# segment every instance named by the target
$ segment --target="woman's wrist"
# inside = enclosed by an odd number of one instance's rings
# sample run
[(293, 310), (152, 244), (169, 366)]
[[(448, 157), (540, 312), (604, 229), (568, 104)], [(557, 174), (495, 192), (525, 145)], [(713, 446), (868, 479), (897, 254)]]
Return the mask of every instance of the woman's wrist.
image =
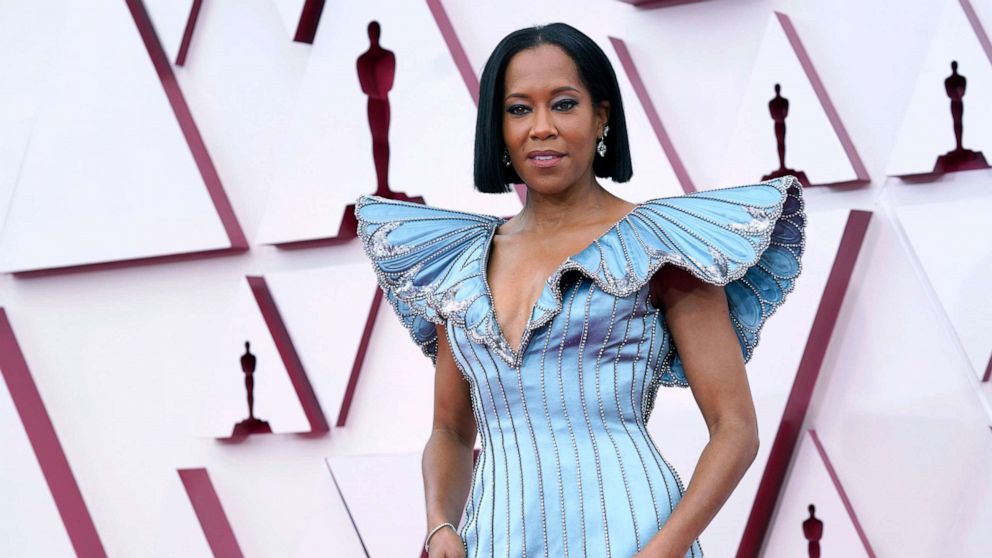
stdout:
[(431, 537), (439, 531), (445, 527), (449, 527), (458, 535), (456, 527), (452, 523), (448, 522), (443, 522), (432, 529), (429, 533), (426, 538), (424, 547), (425, 551), (429, 553), (429, 549)]

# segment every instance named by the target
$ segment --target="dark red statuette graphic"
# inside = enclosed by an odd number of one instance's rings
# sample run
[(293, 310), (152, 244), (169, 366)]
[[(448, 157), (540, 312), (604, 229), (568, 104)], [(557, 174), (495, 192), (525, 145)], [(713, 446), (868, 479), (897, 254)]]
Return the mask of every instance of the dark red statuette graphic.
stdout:
[[(389, 186), (388, 169), (390, 148), (388, 136), (391, 112), (388, 94), (393, 87), (396, 68), (396, 57), (394, 52), (382, 47), (380, 43), (381, 28), (379, 23), (373, 20), (367, 25), (370, 47), (357, 58), (356, 69), (361, 90), (367, 95), (367, 115), (372, 142), (373, 162), (377, 178), (375, 194), (385, 198), (424, 203), (423, 196), (410, 196), (404, 193), (392, 191)], [(336, 237), (277, 243), (280, 249), (303, 249), (336, 244), (349, 241), (357, 236), (357, 222), (354, 215), (354, 204), (348, 204), (344, 210), (344, 216)]]
[(820, 549), (820, 540), (822, 539), (824, 527), (823, 521), (815, 516), (815, 505), (811, 503), (808, 507), (809, 517), (803, 521), (802, 526), (803, 534), (808, 543), (807, 549), (809, 558), (820, 558), (821, 554)]
[(240, 359), (241, 366), (245, 379), (245, 386), (247, 394), (248, 414), (247, 418), (237, 423), (233, 429), (231, 437), (236, 438), (246, 437), (251, 434), (271, 433), (272, 431), (267, 421), (258, 418), (254, 416), (254, 374), (257, 362), (257, 357), (250, 352), (250, 345), (248, 341), (245, 341), (245, 352)]
[(781, 86), (777, 82), (774, 86), (775, 95), (768, 103), (769, 114), (774, 122), (774, 126), (779, 164), (779, 168), (762, 177), (762, 181), (793, 174), (803, 186), (808, 186), (809, 182), (804, 172), (800, 170), (788, 168), (785, 163), (786, 145), (785, 141), (786, 129), (785, 121), (788, 116), (789, 106), (789, 100), (781, 95)]
[(950, 99), (950, 109), (955, 140), (955, 148), (937, 158), (933, 169), (933, 173), (943, 173), (964, 170), (982, 169), (990, 168), (982, 152), (964, 148), (962, 143), (963, 129), (964, 99), (967, 82), (966, 78), (958, 72), (958, 61), (952, 61), (950, 65), (952, 72), (944, 81), (944, 88), (947, 95)]

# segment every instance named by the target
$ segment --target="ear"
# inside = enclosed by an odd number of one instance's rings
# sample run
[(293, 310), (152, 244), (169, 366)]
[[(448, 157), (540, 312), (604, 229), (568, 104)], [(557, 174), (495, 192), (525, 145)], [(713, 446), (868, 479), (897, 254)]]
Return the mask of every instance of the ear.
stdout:
[(607, 124), (609, 120), (609, 116), (610, 104), (608, 100), (603, 100), (596, 106), (596, 115), (599, 121), (598, 130), (601, 132), (603, 128)]

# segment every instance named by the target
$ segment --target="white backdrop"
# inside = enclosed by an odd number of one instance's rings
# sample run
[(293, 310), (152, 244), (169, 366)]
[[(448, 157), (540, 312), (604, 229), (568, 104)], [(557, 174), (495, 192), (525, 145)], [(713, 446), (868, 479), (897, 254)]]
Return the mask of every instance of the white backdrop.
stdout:
[[(965, 146), (992, 156), (992, 124), (988, 119), (992, 64), (973, 23), (992, 31), (992, 0), (709, 0), (647, 9), (612, 0), (524, 1), (326, 1), (314, 44), (292, 42), (304, 0), (203, 0), (183, 66), (174, 65), (194, 0), (145, 0), (144, 5), (196, 129), (182, 128), (175, 103), (125, 0), (0, 0), (0, 305), (10, 326), (0, 363), (0, 556), (72, 556), (73, 534), (88, 532), (108, 556), (209, 556), (217, 540), (234, 541), (245, 556), (414, 556), (426, 532), (419, 456), (431, 428), (432, 368), (384, 302), (365, 336), (376, 280), (356, 238), (285, 251), (272, 244), (335, 237), (352, 200), (375, 187), (370, 138), (354, 61), (369, 46), (365, 28), (372, 19), (382, 24), (381, 42), (397, 59), (390, 133), (390, 185), (429, 204), (509, 216), (521, 207), (516, 194), (485, 195), (472, 191), (470, 159), (476, 107), (431, 5), (443, 9), (476, 77), (499, 38), (520, 27), (563, 20), (590, 34), (610, 56), (620, 80), (632, 143), (634, 180), (605, 186), (630, 201), (683, 193), (677, 166), (696, 190), (756, 181), (778, 163), (767, 104), (778, 80), (791, 103), (787, 163), (820, 184), (851, 182), (863, 164), (871, 181), (851, 186), (806, 188), (808, 243), (797, 288), (765, 329), (748, 371), (759, 415), (762, 450), (741, 484), (699, 539), (708, 557), (735, 555), (836, 259), (852, 209), (872, 211), (845, 294), (762, 553), (768, 558), (806, 556), (801, 524), (812, 502), (824, 523), (823, 556), (992, 556), (992, 384), (987, 380), (992, 341), (988, 288), (992, 270), (992, 170), (966, 171), (921, 184), (887, 176), (927, 168), (954, 143), (942, 81), (958, 44), (969, 86), (965, 99)], [(688, 483), (708, 433), (689, 390), (662, 389), (648, 427), (659, 448)], [(245, 414), (240, 364), (246, 339), (257, 357), (256, 412), (276, 431), (233, 444), (220, 441)], [(231, 232), (208, 176), (212, 168), (250, 248), (231, 250)], [(203, 503), (178, 472), (205, 468), (220, 508)], [(204, 528), (201, 514), (221, 510), (230, 531)], [(76, 489), (86, 513), (58, 511)], [(643, 87), (624, 65), (616, 41), (623, 41)], [(45, 478), (70, 471), (73, 484), (51, 488)], [(793, 24), (807, 63), (781, 23), (783, 15)], [(315, 411), (331, 426), (328, 432), (310, 432)], [(191, 144), (201, 140), (210, 158), (195, 160)], [(65, 456), (66, 468), (51, 464), (51, 446)], [(664, 150), (654, 114), (675, 150)], [(28, 405), (33, 388), (44, 407)], [(47, 415), (55, 434), (37, 425)]]

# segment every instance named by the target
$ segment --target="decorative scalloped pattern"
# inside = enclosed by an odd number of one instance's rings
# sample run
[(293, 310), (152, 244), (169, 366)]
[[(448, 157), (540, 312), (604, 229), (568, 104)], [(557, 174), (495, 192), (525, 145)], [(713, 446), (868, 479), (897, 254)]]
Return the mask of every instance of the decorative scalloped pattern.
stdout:
[(499, 217), (427, 206), (422, 204), (362, 194), (355, 202), (355, 214), (358, 221), (358, 235), (367, 257), (371, 260), (378, 283), (399, 319), (423, 353), (436, 363), (437, 351), (437, 337), (435, 325), (448, 321), (465, 328), (473, 339), (494, 338), (491, 324), (486, 323), (484, 308), (488, 306), (488, 299), (480, 300), (484, 295), (479, 281), (473, 281), (479, 249), (494, 225), (501, 221)]
[[(701, 280), (726, 287), (733, 323), (746, 362), (750, 360), (764, 324), (791, 291), (801, 269), (806, 220), (801, 184), (791, 175), (755, 184), (742, 184), (683, 195), (656, 198), (640, 203), (580, 252), (564, 260), (546, 280), (542, 293), (533, 306), (518, 351), (509, 346), (497, 321), (485, 270), (494, 232), (506, 219), (490, 215), (435, 208), (419, 204), (364, 195), (355, 203), (360, 236), (389, 302), (422, 351), (436, 363), (436, 325), (451, 319), (474, 342), (487, 347), (509, 366), (520, 368), (533, 332), (553, 319), (562, 309), (561, 277), (573, 269), (594, 281), (600, 289), (616, 297), (627, 297), (643, 288), (657, 270), (667, 263), (685, 269)], [(652, 376), (648, 407), (650, 411), (658, 385), (687, 387), (688, 383), (676, 347), (672, 343)]]
[[(777, 187), (782, 197), (771, 209), (770, 226), (758, 229), (751, 229), (745, 226), (731, 228), (749, 235), (754, 231), (754, 251), (752, 257), (731, 264), (727, 269), (706, 267), (697, 270), (695, 266), (689, 267), (673, 262), (709, 283), (725, 286), (730, 310), (730, 316), (741, 347), (745, 363), (749, 362), (760, 339), (760, 331), (765, 323), (786, 300), (802, 270), (801, 258), (805, 250), (805, 229), (807, 222), (801, 184), (794, 176), (789, 175), (763, 183)], [(652, 380), (645, 411), (651, 413), (658, 385), (685, 387), (689, 385), (682, 362), (674, 343), (669, 343), (669, 349)], [(757, 217), (755, 221), (762, 221), (764, 217)], [(703, 197), (708, 192), (699, 192)]]
[[(790, 175), (762, 183), (738, 185), (684, 195), (650, 199), (637, 205), (610, 229), (577, 254), (566, 259), (549, 277), (525, 328), (519, 353), (510, 352), (508, 364), (519, 367), (526, 352), (527, 343), (533, 332), (554, 318), (562, 309), (561, 276), (574, 269), (594, 281), (600, 289), (618, 297), (626, 297), (642, 288), (659, 268), (667, 264), (678, 266), (709, 283), (728, 287), (732, 315), (746, 362), (750, 358), (758, 339), (758, 330), (792, 289), (792, 283), (801, 271), (800, 259), (805, 246), (804, 229), (806, 221), (800, 182)], [(688, 386), (674, 346), (663, 362), (658, 382), (664, 385)], [(760, 320), (749, 320), (747, 310), (759, 306), (761, 310)], [(768, 284), (755, 269), (775, 279), (775, 286), (770, 293)], [(740, 288), (745, 288), (756, 300), (746, 300)], [(480, 260), (480, 268), (485, 266), (485, 257)], [(765, 255), (770, 245), (774, 252)]]

